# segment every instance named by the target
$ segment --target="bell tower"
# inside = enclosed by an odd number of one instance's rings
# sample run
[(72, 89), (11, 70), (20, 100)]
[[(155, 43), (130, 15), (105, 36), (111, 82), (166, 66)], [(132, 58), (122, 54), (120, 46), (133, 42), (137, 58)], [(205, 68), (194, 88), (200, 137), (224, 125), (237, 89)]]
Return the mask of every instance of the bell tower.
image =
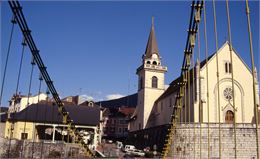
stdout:
[(130, 131), (140, 130), (145, 128), (152, 109), (154, 104), (154, 103), (165, 90), (164, 75), (167, 70), (167, 67), (163, 66), (162, 67), (161, 60), (161, 56), (160, 56), (155, 35), (154, 22), (154, 18), (152, 18), (152, 24), (147, 44), (145, 53), (142, 57), (142, 64), (141, 66), (137, 68), (136, 74), (138, 75), (138, 101), (136, 111), (134, 114), (135, 116), (134, 120), (130, 125)]

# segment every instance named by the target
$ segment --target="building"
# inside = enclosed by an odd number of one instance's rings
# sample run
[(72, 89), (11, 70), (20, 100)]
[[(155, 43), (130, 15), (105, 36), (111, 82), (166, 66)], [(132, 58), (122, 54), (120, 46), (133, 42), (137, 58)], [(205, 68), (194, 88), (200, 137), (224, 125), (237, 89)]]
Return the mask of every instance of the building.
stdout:
[(71, 103), (75, 105), (80, 105), (84, 103), (85, 101), (89, 101), (88, 100), (85, 96), (81, 95), (78, 95), (74, 96), (69, 96), (62, 99), (63, 102), (66, 102)]
[[(13, 127), (13, 131), (12, 138), (21, 140), (22, 139), (38, 142), (45, 140), (52, 142), (58, 142), (62, 141), (69, 142), (73, 142), (73, 139), (69, 138), (66, 131), (67, 125), (64, 125), (62, 121), (62, 115), (58, 113), (58, 106), (52, 103), (42, 102), (37, 104), (33, 104), (27, 107), (23, 110), (19, 112), (10, 114), (10, 118), (6, 121), (5, 134), (5, 138), (10, 138), (12, 122), (14, 123)], [(69, 114), (75, 123), (76, 129), (82, 135), (84, 140), (91, 148), (95, 149), (97, 145), (101, 142), (101, 133), (102, 129), (100, 124), (101, 116), (101, 111), (99, 106), (93, 105), (92, 107), (86, 106), (69, 105), (65, 105), (65, 109), (69, 112)]]
[[(231, 66), (230, 59), (229, 43), (227, 41), (218, 51), (218, 52), (210, 56), (207, 64), (208, 68), (209, 104), (209, 109), (207, 111), (207, 100), (206, 93), (207, 89), (206, 72), (206, 60), (202, 61), (199, 69), (199, 64), (197, 63), (194, 69), (195, 73), (195, 78), (194, 87), (191, 81), (191, 89), (186, 91), (188, 94), (189, 90), (191, 95), (190, 102), (191, 100), (190, 109), (190, 121), (195, 123), (200, 122), (208, 122), (207, 113), (209, 111), (209, 121), (211, 123), (217, 123), (219, 119), (217, 91), (218, 92), (216, 73), (216, 54), (218, 54), (219, 64), (219, 76), (220, 108), (220, 119), (221, 123), (233, 123), (234, 117), (234, 109), (236, 112), (236, 123), (254, 123), (254, 111), (253, 88), (253, 83), (251, 71), (236, 51), (233, 49), (232, 53), (234, 70)], [(170, 122), (171, 112), (172, 114), (175, 101), (175, 95), (177, 94), (178, 88), (177, 82), (181, 79), (179, 77), (171, 83), (169, 88), (157, 99), (151, 112), (149, 121), (146, 127), (153, 127), (153, 126), (166, 124)], [(232, 83), (231, 72), (234, 72), (234, 100), (232, 95)], [(195, 88), (195, 97), (192, 96), (192, 88)], [(258, 88), (258, 80), (256, 79), (255, 87)], [(182, 115), (183, 122), (184, 120), (185, 109)], [(233, 106), (233, 99), (235, 102), (235, 110)], [(186, 114), (188, 114), (188, 106), (186, 109)], [(256, 95), (258, 94), (258, 90), (255, 91)], [(199, 101), (199, 96), (201, 96), (201, 101)], [(199, 82), (199, 73), (200, 75), (200, 85)], [(259, 100), (257, 100), (257, 104), (259, 104)], [(200, 102), (202, 106), (198, 106)], [(186, 102), (188, 103), (188, 98)], [(188, 115), (186, 119), (188, 119)]]
[(137, 72), (136, 73), (138, 76), (138, 100), (136, 110), (133, 116), (133, 120), (130, 123), (130, 130), (133, 131), (143, 129), (146, 127), (148, 119), (153, 107), (155, 101), (164, 93), (166, 88), (164, 80), (164, 75), (167, 70), (167, 67), (163, 66), (162, 63), (158, 48), (156, 39), (155, 34), (154, 24), (152, 22), (152, 25), (146, 48), (145, 53), (142, 57), (142, 64), (141, 66), (137, 68)]
[[(221, 114), (220, 119), (222, 123), (232, 123), (233, 117), (234, 113), (233, 107), (231, 74), (232, 70), (234, 74), (234, 87), (236, 106), (235, 104), (236, 112), (236, 123), (253, 123), (254, 116), (253, 83), (251, 71), (250, 69), (235, 50), (232, 50), (233, 62), (233, 68), (231, 67), (230, 58), (229, 43), (226, 41), (218, 51), (210, 56), (207, 63), (208, 67), (209, 104), (210, 105), (209, 114), (210, 117), (209, 122), (215, 123), (218, 122), (217, 95), (216, 60), (216, 54), (218, 54), (219, 62), (219, 71), (220, 81), (219, 85), (220, 96)], [(167, 89), (164, 82), (164, 74), (167, 70), (167, 67), (163, 66), (161, 60), (155, 36), (154, 25), (153, 23), (152, 25), (145, 53), (142, 58), (143, 62), (141, 66), (137, 70), (137, 74), (139, 78), (138, 85), (139, 85), (138, 92), (138, 105), (130, 123), (130, 130), (134, 131), (156, 126), (161, 125), (168, 124), (170, 121), (177, 93), (179, 88), (177, 84), (180, 81), (181, 77), (179, 77), (173, 81)], [(190, 90), (186, 90), (186, 92), (192, 92), (193, 84), (195, 89), (195, 96), (191, 93), (190, 99), (192, 102), (190, 105), (190, 122), (207, 122), (207, 107), (206, 92), (207, 88), (206, 79), (206, 59), (200, 63), (200, 69), (198, 62), (194, 68), (195, 74), (195, 82), (191, 84)], [(254, 86), (258, 87), (258, 79)], [(258, 88), (255, 93), (258, 98)], [(190, 71), (190, 76), (192, 73), (192, 68)], [(201, 101), (199, 101), (199, 96), (201, 96)], [(199, 103), (201, 103), (201, 108), (199, 108)], [(201, 113), (201, 119), (198, 118)], [(183, 119), (184, 121), (184, 114), (182, 114)], [(200, 87), (199, 84), (199, 77), (200, 79)], [(259, 103), (259, 98), (256, 102)]]
[(133, 113), (135, 109), (136, 108), (126, 107), (120, 107), (118, 108), (105, 108), (103, 115), (103, 138), (110, 139), (122, 140), (126, 138), (128, 135), (129, 128), (128, 127), (128, 122)]
[[(256, 157), (255, 130), (254, 92), (257, 98), (255, 103), (259, 106), (259, 86), (257, 78), (253, 84), (252, 71), (233, 48), (231, 52), (233, 63), (232, 68), (230, 57), (230, 47), (229, 42), (225, 42), (216, 53), (210, 55), (207, 63), (206, 59), (201, 62), (197, 61), (195, 66), (189, 70), (190, 83), (190, 87), (187, 86), (185, 92), (187, 96), (182, 101), (182, 110), (180, 116), (181, 123), (190, 122), (194, 128), (194, 132), (190, 132), (191, 128), (185, 124), (181, 124), (176, 131), (176, 134), (173, 139), (175, 143), (171, 151), (174, 152), (174, 158), (190, 158), (193, 153), (197, 158), (200, 153), (194, 144), (200, 142), (198, 137), (199, 131), (199, 123), (202, 123), (201, 127), (203, 127), (201, 142), (206, 144), (208, 137), (206, 131), (209, 123), (211, 137), (210, 142), (212, 143), (210, 152), (212, 157), (218, 157), (218, 136), (219, 128), (218, 123), (220, 119), (221, 126), (221, 131), (223, 135), (222, 140), (227, 148), (223, 150), (224, 158), (234, 158), (234, 131), (233, 123), (236, 122), (237, 134), (241, 139), (237, 142), (238, 148), (238, 156), (243, 156), (246, 158), (251, 158)], [(163, 66), (155, 36), (154, 23), (152, 25), (145, 52), (142, 58), (142, 65), (137, 68), (138, 82), (138, 96), (136, 109), (129, 122), (130, 130), (129, 137), (126, 143), (132, 144), (141, 149), (147, 147), (157, 146), (157, 150), (162, 151), (170, 124), (176, 102), (176, 96), (180, 88), (178, 84), (183, 77), (181, 76), (173, 80), (167, 88), (164, 82), (164, 75), (168, 68)], [(219, 75), (219, 82), (217, 85), (217, 80), (216, 55), (218, 55)], [(208, 149), (204, 147), (201, 151), (203, 156), (207, 156)], [(234, 75), (234, 97), (232, 94), (232, 72)], [(208, 82), (207, 84), (206, 65), (208, 69)], [(253, 93), (253, 85), (255, 85), (256, 89)], [(255, 68), (254, 73), (256, 78), (257, 72)], [(243, 154), (244, 150), (251, 153)], [(220, 95), (218, 104), (218, 90)], [(184, 141), (190, 144), (185, 146)], [(193, 150), (197, 149), (194, 153), (189, 151)], [(207, 89), (209, 99), (207, 101)], [(185, 141), (188, 137), (191, 141)], [(235, 101), (235, 106), (232, 102)]]
[[(133, 113), (137, 104), (137, 93), (116, 99), (109, 100), (96, 102), (95, 104), (100, 106), (100, 107), (104, 109), (103, 114), (102, 124), (104, 129), (102, 137), (108, 139), (121, 140), (125, 139), (128, 135), (129, 129), (129, 123), (128, 125), (129, 120)], [(86, 101), (82, 104), (87, 103)]]
[(26, 108), (28, 105), (35, 104), (41, 101), (46, 100), (47, 100), (47, 95), (45, 93), (41, 93), (37, 95), (33, 96), (28, 96), (30, 97), (23, 95), (21, 95), (20, 93), (17, 95), (14, 94), (9, 102), (9, 112), (12, 113), (16, 111), (17, 112), (18, 112)]

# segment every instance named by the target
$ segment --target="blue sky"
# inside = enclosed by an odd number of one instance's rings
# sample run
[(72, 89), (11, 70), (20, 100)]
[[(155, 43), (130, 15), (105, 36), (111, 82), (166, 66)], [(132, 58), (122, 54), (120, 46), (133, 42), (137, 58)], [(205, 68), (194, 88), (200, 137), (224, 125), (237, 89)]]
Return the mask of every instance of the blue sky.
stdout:
[[(168, 84), (179, 75), (183, 56), (183, 50), (185, 46), (190, 13), (190, 1), (140, 2), (136, 1), (132, 2), (90, 2), (84, 1), (30, 2), (23, 1), (21, 3), (25, 17), (29, 26), (32, 31), (32, 35), (40, 51), (40, 53), (50, 75), (61, 97), (70, 95), (83, 94), (94, 97), (94, 100), (106, 99), (106, 95), (117, 94), (125, 95), (137, 92), (137, 77), (135, 73), (137, 68), (141, 65), (141, 58), (144, 53), (151, 25), (151, 17), (155, 16), (155, 28), (158, 45), (163, 64), (169, 68), (166, 74), (166, 84)], [(230, 5), (232, 37), (233, 46), (250, 67), (249, 45), (247, 27), (247, 21), (245, 11), (245, 3), (241, 1), (232, 1)], [(11, 50), (4, 96), (2, 103), (6, 104), (10, 97), (15, 91), (18, 67), (21, 51), (21, 44), (22, 37), (18, 26), (16, 26)], [(11, 28), (10, 20), (12, 15), (7, 2), (1, 2), (1, 73), (3, 73), (3, 63), (6, 57), (9, 36)], [(251, 22), (253, 37), (253, 43), (256, 62), (259, 67), (259, 1), (250, 1), (251, 15)], [(227, 22), (225, 2), (217, 1), (217, 8), (218, 32), (220, 48), (227, 38)], [(215, 52), (212, 3), (206, 2), (209, 54)], [(31, 54), (27, 47), (22, 73), (23, 73), (19, 91), (27, 95), (29, 79)], [(34, 72), (33, 87), (32, 93), (36, 95), (39, 82), (37, 78), (39, 74), (38, 70)], [(204, 52), (203, 25), (201, 22), (201, 41), (202, 59), (205, 59)], [(42, 91), (47, 90), (44, 85)]]

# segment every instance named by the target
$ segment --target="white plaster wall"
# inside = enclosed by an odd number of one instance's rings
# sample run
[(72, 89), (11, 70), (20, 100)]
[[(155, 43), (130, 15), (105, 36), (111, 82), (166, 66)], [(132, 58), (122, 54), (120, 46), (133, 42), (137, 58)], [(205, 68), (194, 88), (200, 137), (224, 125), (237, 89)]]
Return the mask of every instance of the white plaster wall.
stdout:
[[(253, 88), (253, 82), (251, 73), (249, 68), (245, 64), (239, 56), (234, 51), (232, 52), (233, 60), (234, 86), (235, 90), (236, 123), (251, 123), (254, 116)], [(230, 60), (230, 55), (229, 46), (226, 42), (220, 49), (218, 53), (219, 62), (220, 90), (220, 121), (225, 123), (225, 114), (227, 110), (233, 110), (232, 106), (234, 101), (231, 100), (230, 102), (224, 99), (224, 95), (223, 93), (224, 89), (228, 87), (232, 88), (231, 74), (225, 72), (225, 62)], [(209, 101), (209, 122), (216, 123), (218, 122), (218, 112), (217, 93), (216, 58), (216, 54), (208, 61)], [(150, 120), (156, 120), (148, 122), (155, 126), (164, 124), (168, 124), (170, 121), (172, 113), (172, 108), (168, 107), (169, 103), (169, 98), (173, 98), (172, 100), (172, 104), (175, 104), (175, 97), (174, 92), (168, 96), (158, 101), (154, 106), (152, 114), (156, 114), (156, 117), (150, 118)], [(203, 122), (208, 122), (207, 97), (207, 93), (206, 64), (201, 70), (201, 95), (203, 102)], [(190, 112), (190, 116), (191, 122), (199, 122), (199, 106), (198, 101), (194, 101), (196, 102), (191, 104)], [(160, 111), (161, 103), (163, 103), (163, 109), (164, 110)], [(199, 93), (198, 88), (195, 92)], [(188, 113), (188, 107), (185, 112)], [(191, 90), (193, 87), (191, 83)], [(191, 98), (193, 98), (192, 93), (191, 94)], [(193, 92), (192, 90), (189, 91)]]
[[(236, 114), (236, 118), (237, 118), (236, 122), (241, 123), (251, 123), (252, 119), (254, 115), (253, 92), (253, 86), (252, 77), (250, 72), (248, 68), (245, 64), (238, 56), (234, 51), (232, 51), (233, 63), (233, 68), (235, 93), (235, 108), (237, 109)], [(226, 42), (223, 47), (219, 50), (218, 55), (219, 60), (220, 94), (220, 118), (221, 122), (224, 122), (224, 115), (227, 110), (232, 108), (233, 101), (227, 102), (229, 101), (225, 100), (223, 92), (225, 88), (229, 87), (232, 88), (232, 82), (231, 74), (225, 72), (225, 62), (230, 61), (230, 55), (229, 46)], [(209, 120), (211, 122), (218, 122), (218, 113), (217, 92), (216, 59), (216, 55), (209, 61), (208, 65), (209, 91), (209, 113), (210, 111)], [(205, 103), (203, 103), (203, 121), (207, 123), (207, 102), (206, 93), (207, 89), (206, 72), (206, 65), (201, 70), (201, 77), (204, 78), (201, 85), (202, 93), (202, 99), (205, 99)], [(195, 108), (195, 122), (198, 122), (198, 117), (199, 113), (198, 108), (198, 103), (196, 103)], [(229, 103), (230, 107), (226, 107)]]

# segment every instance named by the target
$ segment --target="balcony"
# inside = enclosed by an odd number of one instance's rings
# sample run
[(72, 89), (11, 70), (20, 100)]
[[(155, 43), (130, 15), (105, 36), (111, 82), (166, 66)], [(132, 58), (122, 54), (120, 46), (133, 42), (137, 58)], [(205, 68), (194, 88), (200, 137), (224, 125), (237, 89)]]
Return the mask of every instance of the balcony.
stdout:
[(144, 63), (144, 68), (152, 69), (156, 69), (160, 70), (167, 71), (167, 67), (159, 65), (145, 64)]

